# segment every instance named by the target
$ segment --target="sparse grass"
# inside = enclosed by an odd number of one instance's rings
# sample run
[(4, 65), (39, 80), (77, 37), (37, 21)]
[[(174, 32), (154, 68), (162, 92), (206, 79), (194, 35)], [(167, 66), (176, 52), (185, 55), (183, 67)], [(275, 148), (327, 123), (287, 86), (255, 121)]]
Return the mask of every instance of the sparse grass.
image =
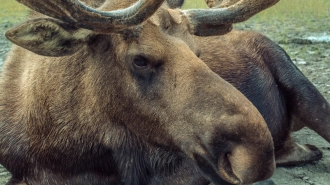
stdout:
[(16, 24), (17, 23), (21, 22), (21, 21), (27, 14), (27, 10), (29, 9), (17, 2), (18, 1), (12, 0), (3, 0), (1, 1), (0, 10), (0, 26), (7, 23), (8, 22)]
[[(276, 5), (261, 12), (252, 18), (255, 19), (259, 19), (262, 21), (267, 20), (271, 20), (275, 19), (278, 20), (282, 20), (289, 19), (293, 17), (300, 19), (314, 19), (323, 17), (330, 16), (330, 0), (280, 0)], [(206, 8), (207, 6), (203, 0), (186, 0), (184, 6), (185, 9), (196, 8)]]
[[(330, 0), (281, 0), (276, 5), (266, 10), (261, 12), (252, 18), (254, 21), (258, 21), (285, 20), (294, 17), (299, 20), (313, 21), (326, 17), (330, 16)], [(0, 8), (0, 24), (4, 22), (8, 21), (16, 23), (20, 21), (27, 13), (27, 8), (20, 4), (14, 0), (2, 0)], [(208, 8), (203, 0), (186, 0), (183, 8)]]
[[(291, 33), (303, 34), (305, 32), (313, 32), (324, 33), (330, 31), (330, 0), (280, 0), (276, 5), (261, 12), (251, 18), (246, 22), (235, 24), (235, 28), (240, 29), (246, 29), (258, 31), (276, 40), (285, 40), (285, 37)], [(14, 0), (2, 0), (0, 7), (0, 27), (7, 29), (9, 27), (23, 21), (29, 9)], [(202, 0), (185, 0), (184, 9), (193, 8), (207, 8), (206, 3)], [(282, 33), (288, 33), (285, 35)]]
[[(276, 41), (282, 41), (289, 40), (296, 37), (301, 38), (305, 35), (310, 32), (317, 33), (328, 33), (330, 29), (330, 0), (280, 0), (277, 4), (259, 13), (248, 20), (242, 23), (235, 24), (234, 27), (237, 29), (252, 30), (262, 33), (267, 36)], [(204, 0), (186, 0), (184, 6), (185, 9), (194, 8), (205, 8), (206, 6)]]
[(185, 2), (183, 6), (184, 9), (193, 9), (204, 8), (208, 8), (204, 0), (185, 0)]
[(330, 1), (326, 0), (282, 0), (274, 6), (262, 12), (256, 16), (256, 18), (265, 19), (278, 19), (282, 20), (289, 19), (293, 17), (297, 19), (309, 20), (314, 19), (330, 16)]

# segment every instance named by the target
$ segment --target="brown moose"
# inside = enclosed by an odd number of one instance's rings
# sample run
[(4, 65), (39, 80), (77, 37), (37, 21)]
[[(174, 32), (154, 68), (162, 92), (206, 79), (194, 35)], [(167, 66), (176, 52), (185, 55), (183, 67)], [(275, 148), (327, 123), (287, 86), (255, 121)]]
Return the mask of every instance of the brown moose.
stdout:
[[(199, 50), (193, 44), (192, 34), (207, 36), (227, 33), (231, 28), (231, 23), (243, 21), (254, 14), (274, 4), (277, 0), (241, 0), (231, 7), (213, 10), (209, 17), (205, 17), (205, 11), (194, 10), (182, 12), (161, 7), (163, 0), (148, 0), (132, 1), (114, 0), (104, 1), (99, 8), (89, 7), (77, 0), (18, 0), (23, 4), (41, 13), (32, 13), (30, 20), (6, 32), (7, 38), (15, 43), (4, 65), (0, 83), (0, 163), (11, 172), (12, 176), (8, 184), (12, 185), (33, 184), (83, 184), (132, 185), (159, 184), (159, 179), (163, 178), (169, 184), (199, 184), (212, 182), (214, 184), (247, 184), (270, 178), (275, 168), (273, 139), (262, 116), (252, 103), (235, 88), (216, 74), (201, 60), (197, 57)], [(185, 168), (195, 173), (197, 168), (209, 182), (199, 178), (193, 181), (188, 177), (167, 181), (169, 176), (187, 172)], [(98, 2), (89, 1), (93, 7), (98, 7)], [(175, 27), (181, 31), (174, 34)]]
[[(224, 79), (232, 84), (246, 96), (257, 108), (265, 119), (274, 140), (275, 154), (277, 166), (291, 166), (311, 162), (322, 158), (322, 152), (315, 146), (307, 144), (301, 145), (292, 140), (290, 134), (291, 133), (305, 127), (312, 129), (330, 143), (330, 108), (329, 104), (321, 94), (293, 63), (285, 51), (279, 46), (266, 37), (256, 32), (233, 30), (226, 35), (207, 37), (194, 37), (195, 44), (190, 38), (185, 40), (189, 46), (199, 50), (198, 55), (210, 68)], [(197, 178), (198, 172), (192, 166), (182, 166), (182, 170), (168, 179), (179, 178), (191, 174)], [(207, 4), (213, 8), (219, 8), (230, 7), (232, 3), (236, 3), (237, 1), (206, 0)], [(180, 8), (184, 0), (168, 0), (169, 7), (174, 8)], [(180, 31), (172, 31), (172, 34), (179, 38), (185, 39), (185, 36), (179, 35)]]

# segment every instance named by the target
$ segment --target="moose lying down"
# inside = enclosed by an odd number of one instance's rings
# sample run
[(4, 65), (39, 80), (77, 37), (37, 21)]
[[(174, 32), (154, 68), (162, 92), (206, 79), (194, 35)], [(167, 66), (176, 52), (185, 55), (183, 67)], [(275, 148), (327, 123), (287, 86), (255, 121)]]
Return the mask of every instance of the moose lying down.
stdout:
[[(322, 158), (322, 152), (314, 146), (310, 145), (300, 145), (291, 140), (290, 136), (290, 132), (299, 130), (305, 126), (315, 131), (326, 140), (330, 143), (330, 108), (329, 104), (321, 94), (314, 86), (300, 71), (293, 63), (288, 55), (281, 47), (264, 36), (256, 32), (232, 30), (227, 34), (219, 36), (207, 37), (194, 37), (194, 41), (200, 47), (199, 58), (203, 60), (211, 69), (224, 79), (229, 82), (247, 97), (257, 108), (264, 118), (272, 134), (274, 142), (277, 166), (289, 166), (316, 160)], [(210, 8), (222, 8), (230, 6), (238, 0), (204, 0)], [(176, 6), (181, 7), (184, 0), (168, 0), (172, 8)]]
[[(105, 1), (103, 5), (97, 9), (90, 8), (77, 0), (50, 0), (46, 1), (20, 0), (25, 5), (48, 16), (33, 13), (30, 20), (5, 33), (7, 38), (19, 46), (14, 46), (5, 64), (1, 79), (0, 112), (0, 163), (13, 174), (9, 184), (108, 184), (123, 184), (132, 185), (159, 184), (154, 179), (164, 178), (174, 173), (181, 163), (197, 165), (206, 178), (216, 184), (246, 184), (270, 178), (275, 168), (274, 147), (271, 135), (263, 118), (254, 106), (239, 91), (221, 78), (202, 62), (183, 40), (176, 38), (168, 33), (170, 24), (180, 23), (183, 17), (186, 22), (177, 25), (184, 30), (181, 34), (196, 34), (208, 31), (209, 23), (200, 23), (198, 11), (187, 12), (184, 16), (178, 11), (171, 11), (161, 7), (163, 0), (141, 0), (131, 6), (134, 1)], [(272, 0), (266, 4), (255, 1), (258, 8), (250, 11), (251, 4), (242, 1), (232, 9), (219, 9), (219, 14), (227, 13), (227, 19), (238, 9), (248, 10), (235, 13), (242, 20), (272, 5)], [(215, 17), (209, 19), (216, 27), (223, 24), (222, 20)], [(223, 26), (222, 32), (229, 31), (231, 26)]]
[[(191, 40), (186, 41), (191, 46), (198, 45), (199, 49), (198, 56), (215, 72), (242, 92), (258, 109), (264, 118), (272, 135), (274, 142), (276, 162), (277, 166), (292, 166), (318, 160), (322, 157), (322, 153), (317, 147), (310, 145), (301, 145), (293, 141), (289, 134), (306, 126), (315, 131), (330, 143), (330, 108), (329, 104), (320, 93), (302, 73), (295, 66), (284, 50), (279, 46), (261, 34), (253, 32), (233, 30), (226, 35), (207, 37), (194, 37), (195, 44), (191, 44)], [(201, 182), (202, 177), (197, 170), (190, 170), (195, 168), (187, 164), (182, 166), (175, 174), (159, 181), (166, 182), (162, 184), (170, 184), (174, 178), (180, 179), (188, 174), (193, 176)], [(235, 0), (231, 1), (227, 0), (205, 0), (209, 7), (221, 8), (230, 6)], [(183, 0), (167, 0), (170, 8), (179, 8), (183, 5)], [(176, 35), (180, 38), (185, 38), (180, 35)], [(173, 32), (176, 34), (180, 32)]]
[[(162, 1), (142, 0), (126, 8), (135, 1), (106, 1), (97, 9), (89, 8), (78, 1), (70, 0), (65, 1), (53, 0), (45, 1), (19, 0), (23, 4), (50, 17), (33, 12), (30, 20), (7, 32), (6, 37), (18, 46), (14, 46), (6, 62), (1, 76), (0, 109), (0, 163), (13, 174), (8, 184), (189, 184), (246, 184), (264, 180), (271, 176), (275, 167), (274, 155), (278, 164), (294, 164), (321, 158), (321, 152), (311, 145), (301, 146), (290, 140), (290, 131), (293, 126), (309, 126), (330, 142), (328, 121), (329, 105), (320, 94), (293, 65), (283, 50), (267, 39), (254, 33), (238, 34), (235, 30), (222, 37), (196, 37), (192, 35), (220, 35), (230, 31), (232, 23), (242, 21), (277, 2), (273, 0), (248, 2), (241, 0), (226, 8), (212, 9), (209, 16), (205, 16), (206, 10), (174, 10), (161, 6)], [(238, 48), (240, 37), (247, 35), (248, 47)], [(222, 78), (226, 79), (240, 90), (242, 94)], [(227, 42), (223, 47), (218, 41)], [(300, 151), (304, 151), (302, 156), (297, 156)], [(312, 100), (321, 104), (310, 104)]]

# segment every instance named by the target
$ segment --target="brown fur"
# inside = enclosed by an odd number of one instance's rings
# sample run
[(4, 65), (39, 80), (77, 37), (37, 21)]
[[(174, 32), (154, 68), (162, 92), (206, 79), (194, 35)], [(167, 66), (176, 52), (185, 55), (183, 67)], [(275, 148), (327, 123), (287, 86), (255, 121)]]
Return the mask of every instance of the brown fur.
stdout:
[[(143, 24), (117, 32), (96, 32), (80, 29), (61, 21), (43, 17), (33, 19), (7, 32), (8, 39), (21, 46), (13, 46), (5, 64), (0, 83), (0, 163), (13, 174), (9, 184), (135, 184), (159, 184), (159, 178), (164, 180), (182, 169), (195, 169), (191, 174), (202, 174), (215, 184), (242, 184), (250, 183), (268, 178), (274, 172), (274, 151), (272, 137), (263, 118), (254, 106), (236, 89), (217, 75), (195, 55), (200, 51), (191, 44), (186, 19), (181, 14), (162, 8)], [(167, 184), (194, 184), (198, 182), (209, 183), (202, 178), (195, 181), (188, 178), (174, 179)], [(100, 10), (113, 9), (105, 3)]]
[[(307, 144), (302, 146), (289, 137), (291, 133), (306, 126), (315, 131), (330, 143), (330, 116), (330, 108), (329, 104), (321, 94), (303, 74), (299, 70), (292, 62), (290, 58), (282, 48), (264, 36), (258, 33), (246, 31), (240, 31), (234, 30), (227, 34), (222, 36), (208, 37), (196, 37), (192, 40), (184, 35), (180, 35), (182, 27), (176, 26), (176, 30), (169, 33), (184, 40), (188, 45), (198, 51), (198, 55), (213, 71), (232, 84), (246, 96), (258, 109), (265, 119), (272, 134), (274, 141), (277, 166), (289, 166), (296, 165), (318, 160), (322, 157), (322, 153), (317, 147)], [(188, 169), (184, 167), (175, 174), (165, 178), (165, 182), (175, 179), (179, 180), (185, 179), (187, 175), (193, 174), (193, 179), (203, 184), (202, 178), (192, 165)], [(224, 4), (216, 4), (223, 1), (212, 1), (213, 5), (224, 6)], [(229, 4), (236, 1), (224, 1)]]
[[(284, 50), (263, 35), (253, 32), (233, 30), (228, 34), (222, 36), (208, 37), (195, 37), (196, 45), (200, 46), (200, 58), (215, 72), (232, 84), (246, 96), (258, 109), (265, 119), (272, 134), (276, 151), (277, 165), (294, 165), (320, 159), (322, 155), (321, 151), (314, 146), (308, 145), (303, 146), (296, 143), (290, 138), (290, 133), (306, 126), (314, 130), (324, 138), (330, 142), (330, 124), (330, 108), (329, 104), (308, 80), (294, 65), (289, 57)], [(213, 0), (211, 1), (205, 0), (210, 7), (226, 7), (238, 2), (235, 0)], [(175, 36), (186, 39), (178, 35)], [(187, 43), (192, 43), (190, 39)], [(180, 0), (177, 2), (184, 3)]]
[[(300, 127), (307, 126), (315, 131), (330, 142), (329, 129), (330, 131), (329, 120), (330, 106), (320, 93), (294, 65), (284, 50), (267, 38), (257, 33), (242, 31), (233, 31), (225, 36), (206, 38), (196, 38), (201, 48), (201, 54), (200, 58), (214, 71), (237, 88), (256, 106), (265, 119), (272, 134), (276, 151), (277, 165), (292, 164), (292, 161), (296, 161), (295, 164), (302, 163), (319, 159), (322, 155), (320, 150), (307, 147), (300, 155), (294, 154), (299, 145), (293, 142), (289, 135), (291, 132), (292, 127)], [(295, 155), (294, 159), (287, 154)], [(226, 48), (226, 50), (216, 49), (218, 48)], [(296, 120), (305, 120), (299, 122)], [(214, 59), (218, 59), (216, 63)], [(301, 125), (295, 126), (299, 123)], [(288, 157), (283, 158), (284, 155)]]

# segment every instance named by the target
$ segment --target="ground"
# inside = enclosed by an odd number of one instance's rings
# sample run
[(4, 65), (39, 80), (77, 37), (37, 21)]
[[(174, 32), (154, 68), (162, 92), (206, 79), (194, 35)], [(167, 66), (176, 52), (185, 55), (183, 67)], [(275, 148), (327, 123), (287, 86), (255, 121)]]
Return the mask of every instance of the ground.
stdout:
[[(317, 41), (307, 37), (312, 36), (316, 36), (317, 37), (324, 36), (325, 39), (330, 37), (329, 26), (330, 18), (319, 20), (309, 20), (308, 25), (301, 21), (293, 18), (292, 20), (272, 21), (252, 21), (236, 26), (237, 29), (244, 29), (255, 30), (263, 33), (282, 46), (288, 53), (297, 66), (318, 89), (329, 102), (330, 100), (330, 84), (329, 80), (330, 74), (330, 41), (328, 42)], [(322, 159), (313, 163), (289, 168), (277, 168), (275, 174), (271, 179), (278, 185), (284, 185), (288, 184), (293, 185), (326, 185), (330, 184), (330, 144), (328, 143), (314, 132), (308, 129), (305, 129), (293, 134), (296, 141), (302, 144), (308, 143), (315, 145), (321, 149), (324, 155)], [(6, 22), (0, 25), (0, 68), (10, 48), (10, 43), (4, 38), (4, 31), (12, 27), (12, 23)], [(8, 179), (10, 175), (4, 168), (0, 166), (0, 185), (3, 185)]]

